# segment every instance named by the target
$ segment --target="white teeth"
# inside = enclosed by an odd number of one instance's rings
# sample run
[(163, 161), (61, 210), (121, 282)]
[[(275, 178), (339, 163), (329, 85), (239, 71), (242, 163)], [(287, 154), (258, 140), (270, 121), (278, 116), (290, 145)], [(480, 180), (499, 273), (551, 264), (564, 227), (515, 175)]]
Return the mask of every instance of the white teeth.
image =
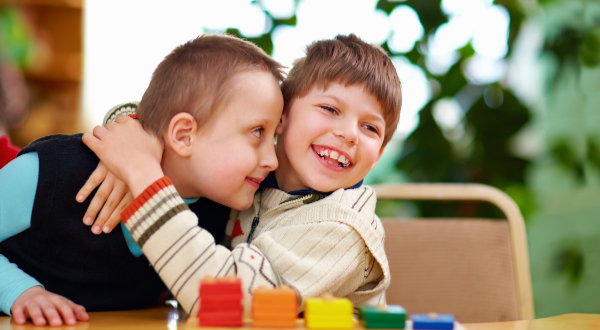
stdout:
[[(336, 151), (331, 150), (327, 149), (323, 149), (319, 151), (316, 153), (322, 157), (328, 157), (332, 160), (325, 160), (330, 164), (340, 166), (346, 167), (349, 166), (350, 160), (348, 159), (343, 155), (341, 155)], [(337, 159), (337, 162), (333, 161)]]
[(317, 153), (321, 156), (327, 156), (329, 155), (329, 151), (325, 149), (323, 150), (322, 150), (318, 152)]

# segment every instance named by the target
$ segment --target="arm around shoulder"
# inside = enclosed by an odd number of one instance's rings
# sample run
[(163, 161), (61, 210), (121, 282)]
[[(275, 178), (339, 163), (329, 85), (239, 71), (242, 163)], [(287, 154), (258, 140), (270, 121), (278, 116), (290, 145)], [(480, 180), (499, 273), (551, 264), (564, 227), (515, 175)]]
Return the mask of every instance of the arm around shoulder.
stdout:
[(134, 238), (161, 278), (188, 314), (195, 315), (198, 309), (198, 283), (206, 276), (218, 277), (233, 274), (241, 278), (247, 302), (250, 298), (253, 289), (261, 285), (274, 287), (280, 284), (276, 275), (262, 252), (250, 245), (245, 248), (238, 246), (232, 251), (221, 245), (217, 245), (209, 232), (199, 227), (196, 215), (191, 212), (168, 178), (164, 177), (155, 182), (140, 194), (128, 208), (122, 213), (121, 217)]

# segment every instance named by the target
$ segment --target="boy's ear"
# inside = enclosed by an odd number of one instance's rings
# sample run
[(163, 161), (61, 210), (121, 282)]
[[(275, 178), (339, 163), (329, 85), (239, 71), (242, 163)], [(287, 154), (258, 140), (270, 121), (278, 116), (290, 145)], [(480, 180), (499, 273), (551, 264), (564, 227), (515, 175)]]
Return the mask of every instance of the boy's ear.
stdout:
[(385, 147), (382, 147), (380, 150), (378, 157), (376, 162), (372, 165), (371, 170), (375, 169), (374, 168), (378, 163), (384, 151)]
[(287, 116), (284, 112), (281, 117), (278, 125), (276, 128), (275, 132), (278, 136), (279, 135), (283, 134), (283, 129), (287, 122)]
[(165, 138), (165, 147), (169, 147), (182, 157), (190, 157), (192, 154), (193, 145), (195, 141), (195, 137), (198, 127), (195, 118), (189, 113), (182, 112), (175, 115), (171, 120), (169, 124)]

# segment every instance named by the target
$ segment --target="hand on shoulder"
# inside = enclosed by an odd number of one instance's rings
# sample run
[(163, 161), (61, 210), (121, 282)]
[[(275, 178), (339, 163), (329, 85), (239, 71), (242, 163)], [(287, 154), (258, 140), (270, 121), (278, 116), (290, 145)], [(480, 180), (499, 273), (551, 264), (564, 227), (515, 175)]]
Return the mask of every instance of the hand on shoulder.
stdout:
[(93, 135), (85, 134), (82, 139), (85, 144), (95, 153), (111, 172), (126, 183), (135, 198), (154, 182), (164, 176), (160, 164), (164, 147), (156, 137), (146, 132), (139, 121), (126, 116), (118, 116), (115, 122), (107, 123), (106, 127), (96, 126), (93, 131)]

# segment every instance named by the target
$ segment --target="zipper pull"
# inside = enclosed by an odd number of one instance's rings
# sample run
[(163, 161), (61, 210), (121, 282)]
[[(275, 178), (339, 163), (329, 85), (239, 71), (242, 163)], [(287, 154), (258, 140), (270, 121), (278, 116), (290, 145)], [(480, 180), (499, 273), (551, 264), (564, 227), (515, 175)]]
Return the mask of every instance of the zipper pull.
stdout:
[(252, 242), (254, 233), (257, 226), (258, 226), (260, 219), (260, 217), (259, 216), (255, 216), (251, 225), (251, 229), (247, 239), (247, 243), (249, 244)]

